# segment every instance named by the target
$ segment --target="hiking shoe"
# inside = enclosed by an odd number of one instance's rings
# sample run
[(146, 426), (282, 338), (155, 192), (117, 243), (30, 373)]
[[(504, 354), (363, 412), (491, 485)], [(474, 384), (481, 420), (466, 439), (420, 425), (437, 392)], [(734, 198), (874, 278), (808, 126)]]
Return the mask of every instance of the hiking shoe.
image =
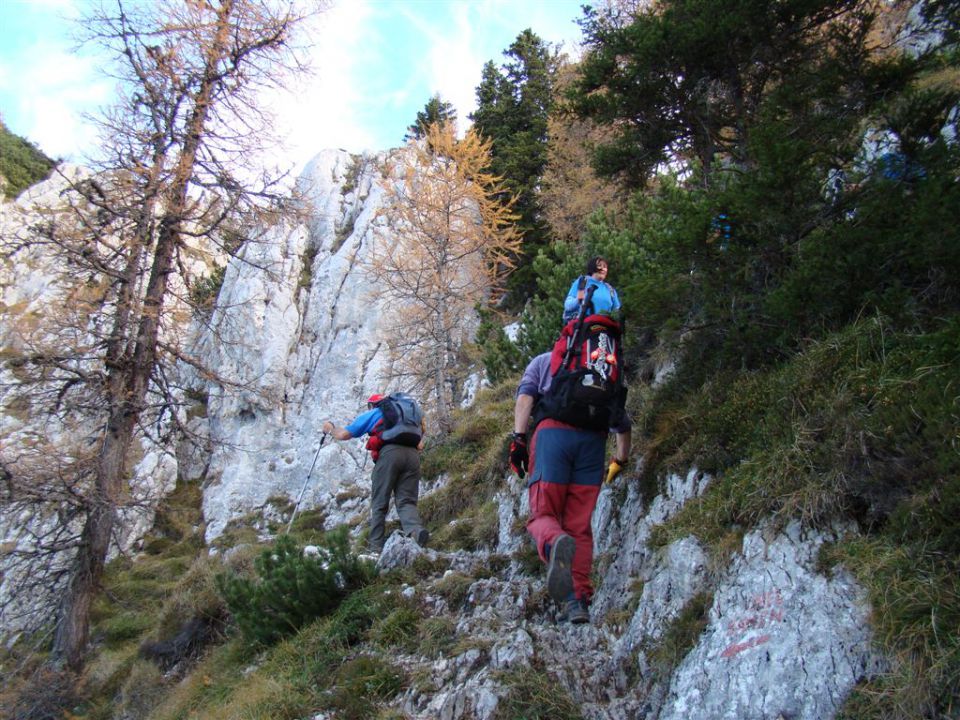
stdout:
[(413, 534), (413, 538), (419, 546), (424, 547), (428, 544), (430, 537), (429, 531), (425, 528), (422, 528)]
[(573, 624), (581, 624), (589, 622), (590, 618), (586, 601), (574, 597), (566, 602), (565, 613), (566, 619)]
[(573, 592), (572, 567), (572, 562), (575, 552), (575, 540), (568, 535), (561, 534), (555, 540), (551, 548), (547, 572), (547, 589), (550, 596), (561, 606)]

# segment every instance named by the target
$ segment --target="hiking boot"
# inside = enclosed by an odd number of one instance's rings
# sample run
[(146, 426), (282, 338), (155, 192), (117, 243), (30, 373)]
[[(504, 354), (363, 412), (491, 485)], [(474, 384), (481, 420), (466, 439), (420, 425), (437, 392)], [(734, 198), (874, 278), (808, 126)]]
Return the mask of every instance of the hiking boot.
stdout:
[(429, 541), (430, 537), (429, 531), (425, 528), (422, 528), (414, 533), (413, 534), (413, 538), (418, 545), (425, 548)]
[(586, 601), (582, 599), (574, 597), (566, 602), (564, 615), (569, 622), (573, 624), (581, 624), (589, 622), (590, 618)]
[(561, 607), (573, 592), (572, 563), (575, 552), (575, 540), (568, 535), (561, 534), (555, 540), (551, 548), (547, 572), (547, 589), (549, 594)]

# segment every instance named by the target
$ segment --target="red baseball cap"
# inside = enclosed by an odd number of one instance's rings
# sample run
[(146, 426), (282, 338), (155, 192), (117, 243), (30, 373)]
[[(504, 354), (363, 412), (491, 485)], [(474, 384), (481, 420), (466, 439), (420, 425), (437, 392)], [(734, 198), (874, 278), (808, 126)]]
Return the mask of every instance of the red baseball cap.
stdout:
[(368, 398), (367, 403), (370, 404), (375, 404), (380, 402), (385, 396), (381, 394), (375, 393)]

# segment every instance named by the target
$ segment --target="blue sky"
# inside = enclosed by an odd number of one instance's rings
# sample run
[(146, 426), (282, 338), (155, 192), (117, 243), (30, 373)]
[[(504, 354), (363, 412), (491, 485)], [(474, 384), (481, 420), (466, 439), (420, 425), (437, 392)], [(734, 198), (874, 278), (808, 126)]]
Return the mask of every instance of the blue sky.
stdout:
[[(321, 149), (333, 147), (355, 152), (400, 146), (406, 128), (435, 92), (456, 107), (463, 129), (475, 102), (474, 93), (485, 61), (503, 62), (503, 52), (523, 29), (530, 27), (546, 41), (564, 44), (564, 49), (573, 55), (581, 33), (574, 21), (582, 15), (580, 4), (588, 0), (338, 0), (311, 25), (313, 75), (286, 94), (269, 99), (285, 141), (282, 160), (297, 169)], [(90, 0), (0, 0), (0, 113), (10, 129), (36, 142), (47, 154), (79, 162), (95, 140), (93, 131), (81, 116), (110, 102), (113, 83), (99, 73), (99, 63), (90, 51), (77, 54), (72, 48), (73, 22)]]

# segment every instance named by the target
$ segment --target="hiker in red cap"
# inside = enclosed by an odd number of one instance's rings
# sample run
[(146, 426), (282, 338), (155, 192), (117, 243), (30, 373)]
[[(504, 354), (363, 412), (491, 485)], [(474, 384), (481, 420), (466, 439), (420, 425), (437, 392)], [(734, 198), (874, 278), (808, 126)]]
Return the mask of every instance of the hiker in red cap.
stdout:
[(419, 545), (424, 546), (429, 540), (429, 532), (423, 527), (417, 508), (420, 481), (421, 477), (419, 452), (423, 447), (424, 425), (422, 413), (413, 399), (401, 393), (386, 396), (375, 392), (367, 400), (368, 409), (343, 428), (328, 420), (323, 425), (323, 431), (340, 441), (368, 435), (366, 446), (375, 462), (372, 477), (370, 529), (368, 544), (371, 550), (378, 553), (382, 551), (385, 539), (385, 522), (392, 494), (403, 533), (414, 539)]

